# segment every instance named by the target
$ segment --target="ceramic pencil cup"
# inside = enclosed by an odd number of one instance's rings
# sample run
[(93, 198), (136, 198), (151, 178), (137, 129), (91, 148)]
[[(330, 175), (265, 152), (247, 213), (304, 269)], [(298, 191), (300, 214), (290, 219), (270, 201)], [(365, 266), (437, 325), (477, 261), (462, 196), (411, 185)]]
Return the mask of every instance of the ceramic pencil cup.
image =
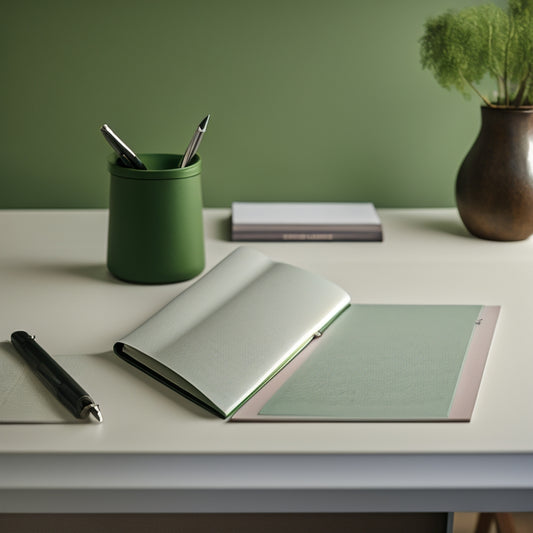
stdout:
[(168, 154), (139, 154), (139, 157), (148, 169), (140, 170), (122, 166), (114, 155), (109, 159), (110, 185), (107, 265), (110, 272), (119, 279), (130, 282), (149, 284), (171, 283), (188, 280), (199, 274), (205, 266), (204, 235), (203, 230), (201, 180), (201, 160), (196, 154), (190, 164), (179, 169), (180, 155)]

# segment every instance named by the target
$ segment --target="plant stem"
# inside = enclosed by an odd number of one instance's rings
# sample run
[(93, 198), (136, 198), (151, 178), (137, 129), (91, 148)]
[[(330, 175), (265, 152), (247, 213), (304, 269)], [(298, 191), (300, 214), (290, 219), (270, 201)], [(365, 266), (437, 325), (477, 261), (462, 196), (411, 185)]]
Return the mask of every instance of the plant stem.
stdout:
[(498, 90), (498, 102), (499, 104), (503, 102), (504, 102), (504, 97), (506, 89), (505, 81), (503, 77), (499, 76), (497, 80)]
[(508, 69), (509, 55), (510, 43), (514, 36), (515, 30), (514, 22), (512, 17), (510, 17), (509, 22), (509, 30), (505, 47), (504, 64), (504, 97), (505, 105), (509, 106), (510, 102), (509, 91), (508, 82), (509, 84), (508, 75)]
[(533, 105), (533, 103), (530, 99), (527, 105), (525, 102), (527, 93), (531, 88), (531, 86), (533, 82), (529, 81), (530, 82), (526, 81), (523, 86), (524, 90), (521, 95), (520, 100), (516, 101), (518, 106), (529, 105)]
[(460, 75), (464, 82), (466, 82), (472, 89), (483, 101), (487, 106), (491, 107), (495, 107), (490, 101), (487, 97), (486, 97), (468, 80), (460, 73)]
[(515, 105), (519, 106), (523, 105), (525, 99), (528, 91), (528, 87), (530, 84), (529, 80), (531, 73), (531, 66), (524, 77), (520, 82), (518, 90), (515, 97), (514, 101)]

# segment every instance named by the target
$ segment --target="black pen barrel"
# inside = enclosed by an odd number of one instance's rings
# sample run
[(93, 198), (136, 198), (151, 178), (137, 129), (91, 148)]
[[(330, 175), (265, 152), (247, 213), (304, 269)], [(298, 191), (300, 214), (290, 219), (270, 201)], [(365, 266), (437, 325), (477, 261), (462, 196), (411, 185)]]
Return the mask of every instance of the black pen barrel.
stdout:
[(59, 401), (65, 405), (74, 416), (81, 417), (83, 409), (93, 402), (87, 393), (29, 334), (23, 331), (16, 331), (11, 336), (11, 341), (16, 349), (43, 383), (56, 397)]

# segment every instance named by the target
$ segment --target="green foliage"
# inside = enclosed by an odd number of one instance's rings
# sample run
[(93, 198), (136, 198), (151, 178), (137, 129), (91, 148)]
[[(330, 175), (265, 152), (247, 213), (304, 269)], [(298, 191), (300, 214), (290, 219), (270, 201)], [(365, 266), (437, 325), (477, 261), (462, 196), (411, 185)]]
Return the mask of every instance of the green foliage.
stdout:
[[(458, 12), (450, 11), (426, 21), (424, 34), (420, 41), (422, 66), (432, 71), (438, 83), (447, 89), (454, 88), (468, 97), (473, 89), (488, 106), (500, 106), (515, 107), (533, 104), (533, 0), (509, 0), (507, 11), (491, 4), (468, 8)], [(497, 85), (497, 96), (493, 102), (486, 96), (481, 94), (477, 86), (486, 75), (494, 79)]]

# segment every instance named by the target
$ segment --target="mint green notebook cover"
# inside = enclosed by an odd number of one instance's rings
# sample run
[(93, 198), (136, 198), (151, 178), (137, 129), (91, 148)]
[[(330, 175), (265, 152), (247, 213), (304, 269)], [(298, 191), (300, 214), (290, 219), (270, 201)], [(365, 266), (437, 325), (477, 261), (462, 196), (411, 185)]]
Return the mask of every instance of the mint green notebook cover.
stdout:
[(352, 304), (305, 353), (300, 355), (285, 371), (285, 375), (278, 376), (233, 418), (237, 421), (330, 420), (406, 421), (468, 421), (471, 417), (498, 314), (500, 308), (475, 305), (362, 305)]

